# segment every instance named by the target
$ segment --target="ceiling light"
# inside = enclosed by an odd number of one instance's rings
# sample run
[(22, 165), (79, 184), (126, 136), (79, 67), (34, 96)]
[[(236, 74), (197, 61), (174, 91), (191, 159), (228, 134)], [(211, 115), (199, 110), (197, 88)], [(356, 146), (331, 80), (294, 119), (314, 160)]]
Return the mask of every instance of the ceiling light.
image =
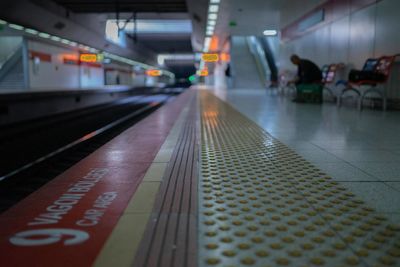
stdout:
[(65, 44), (70, 44), (70, 41), (66, 39), (61, 39), (61, 42)]
[(210, 0), (210, 3), (215, 4), (219, 4), (220, 2), (220, 0)]
[(266, 30), (262, 33), (266, 36), (276, 36), (277, 34), (277, 30)]
[(214, 13), (210, 13), (208, 16), (208, 19), (211, 20), (217, 20), (218, 15)]
[(50, 34), (41, 32), (37, 35), (40, 37), (45, 38), (47, 38), (45, 39), (50, 38)]
[(215, 26), (209, 25), (207, 25), (207, 30), (212, 30), (212, 32), (215, 28)]
[(214, 34), (214, 31), (206, 31), (206, 35), (209, 35), (210, 36)]
[(214, 20), (209, 20), (208, 23), (208, 25), (215, 26), (216, 25), (216, 21)]
[(0, 19), (0, 25), (4, 25), (8, 23), (5, 21)]
[(24, 28), (25, 27), (15, 24), (9, 24), (9, 27), (14, 29), (17, 30), (23, 30)]
[(62, 39), (60, 37), (56, 36), (51, 36), (51, 40), (55, 41), (59, 41)]
[(210, 5), (209, 8), (209, 12), (214, 13), (218, 12), (219, 8), (219, 6), (217, 5)]
[(38, 30), (37, 32), (36, 30), (27, 28), (26, 30), (25, 28), (25, 32), (27, 32), (27, 33), (35, 35), (38, 34)]

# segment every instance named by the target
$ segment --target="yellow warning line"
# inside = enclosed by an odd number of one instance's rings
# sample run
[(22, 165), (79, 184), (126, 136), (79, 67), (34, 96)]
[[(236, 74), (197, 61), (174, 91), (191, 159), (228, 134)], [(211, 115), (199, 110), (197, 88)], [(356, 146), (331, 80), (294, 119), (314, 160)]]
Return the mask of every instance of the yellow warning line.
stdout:
[(156, 196), (165, 171), (174, 149), (188, 113), (189, 107), (185, 107), (182, 111), (166, 139), (145, 175), (142, 181), (123, 214), (120, 218), (116, 226), (101, 251), (94, 264), (97, 267), (102, 267), (119, 266), (117, 267), (131, 266), (151, 214)]
[(199, 189), (200, 204), (199, 217), (199, 266), (400, 266), (400, 226), (388, 224), (386, 218), (378, 214), (352, 193), (259, 127), (237, 111), (207, 91), (201, 91), (200, 97), (201, 115), (201, 171)]

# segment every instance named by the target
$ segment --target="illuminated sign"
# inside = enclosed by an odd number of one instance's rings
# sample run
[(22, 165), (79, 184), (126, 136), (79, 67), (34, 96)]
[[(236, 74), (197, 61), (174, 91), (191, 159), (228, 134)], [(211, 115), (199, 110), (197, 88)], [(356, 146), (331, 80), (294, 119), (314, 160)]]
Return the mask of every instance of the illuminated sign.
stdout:
[(225, 61), (226, 62), (230, 61), (230, 54), (228, 53), (221, 53), (220, 56), (221, 61)]
[(83, 62), (97, 62), (97, 55), (95, 54), (81, 54), (80, 57), (80, 61)]
[(162, 72), (159, 70), (155, 69), (151, 69), (146, 71), (146, 75), (154, 77), (161, 76)]
[(204, 53), (206, 54), (202, 54), (202, 60), (206, 62), (217, 62), (219, 59), (219, 55), (215, 53)]
[(209, 74), (209, 73), (207, 69), (202, 69), (204, 70), (198, 70), (197, 73), (198, 76), (202, 76), (202, 77), (210, 75)]

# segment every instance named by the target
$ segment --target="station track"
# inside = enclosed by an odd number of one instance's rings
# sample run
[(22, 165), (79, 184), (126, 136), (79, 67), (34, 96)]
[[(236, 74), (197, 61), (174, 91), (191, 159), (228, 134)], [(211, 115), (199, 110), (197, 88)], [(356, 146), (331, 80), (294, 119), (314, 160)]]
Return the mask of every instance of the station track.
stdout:
[(171, 95), (145, 95), (136, 96), (114, 103), (63, 115), (58, 118), (49, 118), (44, 121), (39, 121), (28, 126), (14, 127), (0, 136), (0, 151), (2, 159), (0, 170), (0, 213), (6, 210), (66, 170), (122, 132), (133, 125), (171, 99)]

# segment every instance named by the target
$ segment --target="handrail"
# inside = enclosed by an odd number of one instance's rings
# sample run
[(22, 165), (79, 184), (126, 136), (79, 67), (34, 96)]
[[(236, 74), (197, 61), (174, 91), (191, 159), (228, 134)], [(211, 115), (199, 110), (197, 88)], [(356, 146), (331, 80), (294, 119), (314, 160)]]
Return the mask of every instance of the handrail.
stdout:
[(13, 53), (7, 57), (6, 61), (0, 67), (0, 82), (8, 73), (18, 62), (18, 61), (22, 59), (22, 52), (23, 48), (21, 44), (17, 49), (15, 49)]

